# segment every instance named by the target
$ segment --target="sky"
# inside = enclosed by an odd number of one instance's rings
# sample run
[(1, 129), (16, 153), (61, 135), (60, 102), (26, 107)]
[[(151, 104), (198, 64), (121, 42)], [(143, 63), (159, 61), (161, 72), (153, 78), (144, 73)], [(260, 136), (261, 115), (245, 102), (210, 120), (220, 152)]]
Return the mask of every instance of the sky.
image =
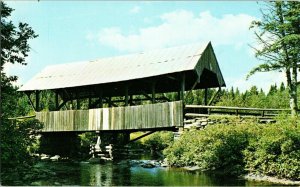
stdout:
[(44, 1), (39, 1), (7, 1), (8, 6), (15, 9), (10, 18), (15, 24), (22, 22), (28, 23), (39, 36), (30, 41), (31, 50), (26, 60), (28, 66), (16, 65), (6, 65), (5, 70), (8, 74), (20, 76), (18, 84), (24, 84), (48, 65), (93, 60), (101, 58), (133, 53), (155, 49), (197, 43), (204, 43), (211, 41), (228, 89), (237, 87), (242, 92), (254, 85), (268, 92), (271, 84), (285, 82), (284, 74), (277, 72), (259, 73), (246, 80), (247, 73), (261, 62), (256, 59), (254, 52), (249, 45), (256, 46), (253, 30), (249, 30), (251, 21), (260, 19), (261, 15), (259, 10), (263, 5), (254, 1), (128, 1)]

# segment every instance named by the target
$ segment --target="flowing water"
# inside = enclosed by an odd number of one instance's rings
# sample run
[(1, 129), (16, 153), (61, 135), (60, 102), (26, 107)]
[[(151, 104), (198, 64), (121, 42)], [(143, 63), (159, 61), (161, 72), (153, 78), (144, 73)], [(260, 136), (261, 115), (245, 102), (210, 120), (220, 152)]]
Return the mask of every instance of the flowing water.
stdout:
[(99, 163), (93, 164), (86, 162), (40, 162), (33, 168), (46, 169), (54, 174), (46, 177), (30, 181), (29, 185), (44, 185), (42, 186), (53, 185), (82, 185), (86, 186), (90, 185), (95, 186), (218, 186), (229, 185), (233, 186), (266, 185), (273, 185), (270, 183), (252, 182), (237, 178), (227, 176), (221, 173), (208, 172), (192, 171), (176, 168), (166, 168), (160, 167), (148, 168), (144, 168), (137, 164), (133, 164), (129, 161)]

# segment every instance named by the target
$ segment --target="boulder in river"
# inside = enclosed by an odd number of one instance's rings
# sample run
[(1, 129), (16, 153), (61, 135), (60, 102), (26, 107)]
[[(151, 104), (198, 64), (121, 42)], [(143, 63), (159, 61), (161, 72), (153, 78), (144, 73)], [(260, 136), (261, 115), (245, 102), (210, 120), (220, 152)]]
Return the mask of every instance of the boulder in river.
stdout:
[(47, 155), (41, 155), (41, 160), (49, 160), (51, 158)]
[(49, 159), (53, 161), (58, 161), (60, 158), (60, 156), (58, 155), (56, 155), (52, 157)]
[(182, 167), (185, 169), (191, 171), (199, 170), (201, 168), (198, 166), (185, 166), (187, 167)]
[(149, 162), (148, 162), (141, 164), (141, 167), (146, 168), (152, 168), (157, 167), (155, 165)]

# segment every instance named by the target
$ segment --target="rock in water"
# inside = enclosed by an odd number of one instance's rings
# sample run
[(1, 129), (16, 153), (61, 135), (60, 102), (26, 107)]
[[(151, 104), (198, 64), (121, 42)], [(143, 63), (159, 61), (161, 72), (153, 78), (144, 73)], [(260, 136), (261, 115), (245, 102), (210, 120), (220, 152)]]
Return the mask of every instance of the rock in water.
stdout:
[(156, 167), (155, 163), (152, 161), (147, 160), (143, 161), (143, 162), (140, 166), (144, 168), (152, 168)]
[(145, 163), (141, 165), (141, 167), (146, 168), (154, 168), (156, 166), (150, 163)]
[(41, 160), (49, 160), (50, 157), (47, 155), (45, 155), (41, 157)]
[(58, 161), (60, 157), (59, 155), (56, 155), (52, 157), (49, 159), (53, 161)]

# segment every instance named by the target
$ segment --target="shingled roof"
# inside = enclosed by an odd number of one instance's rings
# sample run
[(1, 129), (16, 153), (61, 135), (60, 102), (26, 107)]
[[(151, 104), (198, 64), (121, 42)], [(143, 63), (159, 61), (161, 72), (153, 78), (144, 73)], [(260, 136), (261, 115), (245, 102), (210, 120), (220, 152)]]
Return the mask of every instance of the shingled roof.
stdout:
[[(148, 78), (166, 75), (170, 75), (181, 72), (190, 72), (191, 77), (202, 77), (199, 81), (199, 88), (206, 87), (219, 87), (226, 86), (210, 41), (204, 45), (202, 44), (195, 44), (156, 50), (121, 56), (105, 58), (102, 58), (97, 60), (81, 62), (61, 64), (48, 66), (35, 76), (19, 89), (19, 91), (50, 90), (65, 88), (71, 88), (88, 86), (93, 85), (101, 85)], [(214, 80), (215, 81), (203, 80), (211, 78), (202, 75), (204, 71), (208, 71), (215, 75)], [(204, 82), (212, 82), (214, 83), (207, 84)], [(201, 82), (203, 83), (201, 87)]]

